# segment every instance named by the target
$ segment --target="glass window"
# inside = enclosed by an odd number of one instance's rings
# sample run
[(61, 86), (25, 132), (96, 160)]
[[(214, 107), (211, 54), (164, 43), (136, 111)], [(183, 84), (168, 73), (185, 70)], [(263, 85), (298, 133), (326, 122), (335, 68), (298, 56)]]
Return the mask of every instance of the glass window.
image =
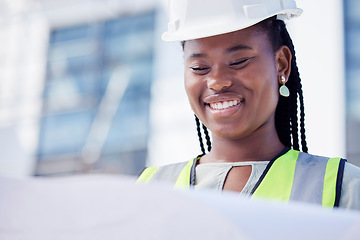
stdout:
[(346, 145), (347, 149), (347, 159), (351, 162), (359, 166), (360, 166), (360, 150), (359, 146), (360, 142), (360, 136), (359, 132), (360, 126), (360, 94), (359, 96), (360, 88), (360, 45), (358, 44), (360, 41), (360, 1), (356, 0), (345, 0), (344, 3), (345, 42), (346, 78), (346, 111), (347, 109), (346, 120), (346, 135), (347, 141)]
[(358, 25), (360, 21), (360, 1), (358, 0), (345, 0), (345, 7), (346, 15), (345, 13), (346, 18), (350, 20), (350, 21), (357, 22)]
[[(89, 167), (95, 171), (111, 168), (111, 172), (127, 174), (136, 174), (145, 164), (149, 131), (149, 114), (150, 92), (152, 78), (154, 17), (154, 11), (142, 14), (113, 19), (99, 23), (52, 30), (50, 37), (48, 55), (47, 72), (43, 97), (43, 113), (38, 148), (38, 165), (42, 165), (36, 175), (51, 174), (50, 170), (47, 173), (47, 168), (59, 173), (66, 171), (71, 172), (81, 171), (81, 169), (62, 170), (60, 166), (56, 171), (51, 165), (51, 161), (68, 161), (70, 156), (81, 164), (83, 160), (82, 154), (86, 146), (92, 146), (100, 151), (100, 157)], [(117, 74), (118, 69), (123, 69), (127, 74)]]
[(359, 45), (360, 37), (360, 26), (359, 29), (354, 29), (347, 32), (347, 51), (348, 64), (349, 66), (347, 67), (357, 67), (359, 66), (360, 58), (360, 43)]
[(346, 95), (347, 99), (348, 117), (353, 118), (359, 121), (360, 121), (360, 71), (360, 67), (359, 69), (355, 69), (348, 72), (347, 86), (348, 90)]

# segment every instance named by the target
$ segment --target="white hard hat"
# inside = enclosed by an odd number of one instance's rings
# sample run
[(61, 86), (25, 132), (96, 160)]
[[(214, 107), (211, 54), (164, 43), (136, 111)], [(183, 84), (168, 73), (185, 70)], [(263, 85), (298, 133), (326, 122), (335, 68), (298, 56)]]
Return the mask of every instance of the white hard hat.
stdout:
[(295, 16), (299, 16), (302, 12), (301, 8), (297, 8), (295, 0), (170, 0), (169, 9), (169, 18), (168, 31), (161, 36), (164, 41), (181, 41), (202, 38), (227, 33), (246, 28), (272, 16), (278, 16), (279, 19), (289, 19)]

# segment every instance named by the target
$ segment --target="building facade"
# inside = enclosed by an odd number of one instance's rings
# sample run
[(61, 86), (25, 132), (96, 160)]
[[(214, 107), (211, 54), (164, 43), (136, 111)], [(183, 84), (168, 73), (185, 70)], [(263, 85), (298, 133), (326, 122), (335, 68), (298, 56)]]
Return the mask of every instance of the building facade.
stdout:
[[(0, 115), (1, 141), (10, 146), (3, 151), (8, 160), (1, 160), (2, 174), (44, 176), (94, 172), (135, 175), (153, 157), (153, 164), (162, 157), (157, 149), (159, 145), (168, 149), (173, 148), (164, 145), (164, 136), (172, 131), (157, 131), (169, 122), (177, 122), (179, 127), (176, 131), (186, 134), (181, 128), (184, 118), (173, 112), (174, 107), (190, 112), (188, 120), (193, 117), (186, 103), (186, 96), (182, 90), (181, 71), (181, 56), (177, 52), (179, 47), (177, 44), (162, 46), (160, 36), (166, 24), (162, 19), (166, 19), (165, 3), (156, 0), (114, 1), (79, 0), (75, 1), (38, 1), (0, 1), (2, 13), (1, 21), (4, 44), (0, 49), (3, 61), (0, 65), (2, 70)], [(172, 91), (170, 100), (163, 100), (169, 97), (164, 92), (175, 86), (176, 90)], [(167, 141), (170, 145), (174, 137), (170, 136)], [(172, 161), (180, 161), (177, 157)]]
[(359, 44), (360, 36), (360, 2), (356, 0), (344, 0), (344, 16), (345, 60), (345, 65), (346, 101), (346, 144), (347, 156), (348, 160), (360, 166), (360, 93), (360, 48)]

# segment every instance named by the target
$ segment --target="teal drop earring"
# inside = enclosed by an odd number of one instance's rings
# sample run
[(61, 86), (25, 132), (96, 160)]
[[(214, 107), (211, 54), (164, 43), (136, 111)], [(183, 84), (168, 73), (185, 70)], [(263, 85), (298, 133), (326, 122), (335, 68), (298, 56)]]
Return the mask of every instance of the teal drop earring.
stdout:
[(284, 97), (288, 97), (290, 96), (290, 92), (288, 88), (285, 85), (286, 81), (285, 76), (281, 76), (281, 79), (282, 85), (279, 89), (279, 91), (280, 95)]

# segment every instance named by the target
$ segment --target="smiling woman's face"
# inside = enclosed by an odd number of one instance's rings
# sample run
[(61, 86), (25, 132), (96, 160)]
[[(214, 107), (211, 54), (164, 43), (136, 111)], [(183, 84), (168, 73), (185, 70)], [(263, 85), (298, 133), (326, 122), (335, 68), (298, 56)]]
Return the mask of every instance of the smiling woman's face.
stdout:
[(251, 27), (246, 29), (217, 36), (194, 40), (186, 41), (184, 48), (185, 80), (185, 87), (191, 107), (198, 117), (217, 137), (235, 139), (240, 139), (265, 128), (275, 128), (274, 117), (278, 99), (279, 75), (286, 75), (283, 56), (284, 52), (283, 48), (274, 53), (266, 34), (255, 27)]

